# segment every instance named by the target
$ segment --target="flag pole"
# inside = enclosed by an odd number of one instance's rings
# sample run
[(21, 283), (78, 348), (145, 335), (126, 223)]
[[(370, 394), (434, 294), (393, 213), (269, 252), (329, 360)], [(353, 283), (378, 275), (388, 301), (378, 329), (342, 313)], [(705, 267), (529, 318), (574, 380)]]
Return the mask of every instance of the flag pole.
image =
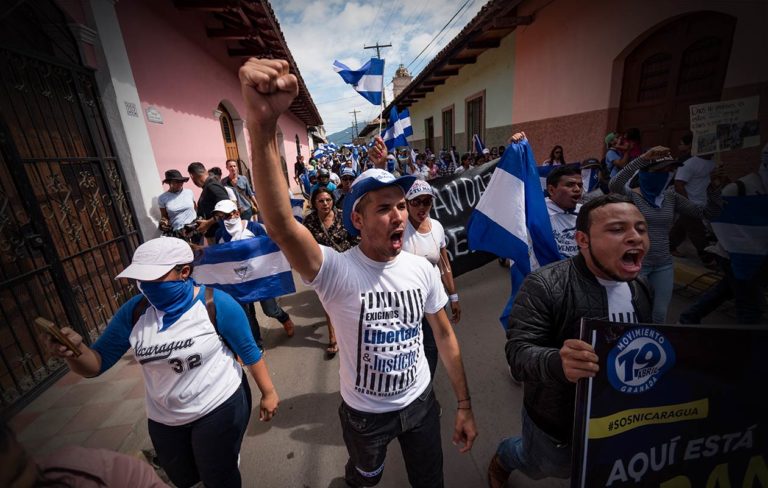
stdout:
[(382, 100), (380, 109), (379, 124), (379, 135), (381, 134), (384, 105), (383, 90), (384, 90), (382, 87)]

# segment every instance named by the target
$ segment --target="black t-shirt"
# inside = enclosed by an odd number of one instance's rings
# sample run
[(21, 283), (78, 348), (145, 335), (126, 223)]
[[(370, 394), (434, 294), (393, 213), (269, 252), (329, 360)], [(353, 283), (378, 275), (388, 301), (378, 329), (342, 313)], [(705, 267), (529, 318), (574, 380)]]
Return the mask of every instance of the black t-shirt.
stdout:
[[(205, 182), (201, 194), (199, 198), (197, 211), (200, 218), (207, 219), (211, 217), (216, 203), (222, 200), (229, 200), (229, 196), (226, 190), (219, 180), (213, 176), (209, 176)], [(206, 237), (213, 237), (215, 233), (217, 226), (213, 225), (205, 234)]]
[(305, 173), (306, 169), (303, 163), (299, 161), (297, 161), (294, 166), (295, 176), (298, 177), (303, 174)]

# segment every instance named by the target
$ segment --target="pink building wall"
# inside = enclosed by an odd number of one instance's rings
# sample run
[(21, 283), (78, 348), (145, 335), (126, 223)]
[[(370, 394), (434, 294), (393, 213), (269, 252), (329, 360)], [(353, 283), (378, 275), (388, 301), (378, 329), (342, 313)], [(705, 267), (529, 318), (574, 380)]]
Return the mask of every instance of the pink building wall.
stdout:
[[(158, 2), (147, 0), (134, 0), (127, 2), (119, 2), (115, 5), (141, 103), (142, 113), (147, 125), (160, 180), (167, 169), (177, 169), (185, 174), (189, 162), (200, 161), (207, 167), (218, 166), (226, 173), (224, 166), (226, 155), (219, 119), (213, 113), (222, 101), (226, 103), (237, 128), (243, 125), (236, 122), (245, 115), (237, 72), (239, 60), (228, 57), (225, 43), (208, 39), (205, 34), (205, 23), (201, 15), (175, 9), (172, 2)], [(306, 126), (291, 113), (281, 117), (279, 124), (286, 136), (283, 146), (291, 177), (296, 154), (294, 134), (298, 134), (306, 157), (308, 152), (308, 138)], [(146, 109), (151, 106), (159, 110), (163, 120), (162, 124), (150, 122), (146, 119)], [(238, 144), (241, 160), (250, 161), (248, 143)], [(186, 185), (198, 195), (200, 190), (190, 182)], [(238, 140), (247, 142), (247, 134), (242, 133)]]
[(639, 37), (667, 19), (693, 11), (712, 11), (725, 13), (738, 18), (723, 92), (724, 99), (742, 96), (744, 86), (749, 95), (764, 89), (754, 87), (768, 83), (768, 63), (759, 62), (756, 53), (768, 51), (768, 31), (763, 27), (767, 13), (765, 4), (750, 2), (727, 2), (716, 0), (688, 0), (666, 1), (627, 0), (619, 4), (605, 0), (582, 1), (568, 0), (553, 2), (546, 0), (524, 1), (518, 9), (518, 15), (534, 15), (533, 24), (515, 29), (515, 71), (512, 118), (515, 129), (524, 129), (531, 140), (538, 158), (542, 160), (554, 144), (563, 144), (568, 160), (578, 160), (587, 157), (601, 157), (604, 149), (600, 142), (616, 121), (620, 100), (624, 51)]

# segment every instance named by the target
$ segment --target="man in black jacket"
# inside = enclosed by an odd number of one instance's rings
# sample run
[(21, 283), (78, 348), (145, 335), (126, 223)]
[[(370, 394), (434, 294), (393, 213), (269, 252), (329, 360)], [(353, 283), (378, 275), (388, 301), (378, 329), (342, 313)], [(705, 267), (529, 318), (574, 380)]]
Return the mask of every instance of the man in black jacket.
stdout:
[(193, 162), (188, 165), (188, 172), (194, 184), (203, 189), (197, 202), (198, 222), (198, 230), (204, 234), (209, 245), (212, 244), (217, 227), (213, 218), (213, 213), (215, 205), (220, 201), (230, 199), (229, 195), (219, 179), (214, 176), (210, 175), (203, 164), (199, 162)]
[(594, 376), (598, 370), (597, 357), (590, 344), (577, 339), (579, 321), (582, 317), (606, 319), (619, 322), (651, 322), (652, 294), (648, 284), (638, 276), (649, 245), (645, 218), (626, 196), (611, 194), (595, 198), (582, 207), (576, 222), (576, 241), (580, 253), (567, 260), (560, 261), (532, 272), (521, 286), (512, 308), (506, 346), (506, 354), (513, 375), (524, 382), (524, 404), (522, 412), (522, 436), (505, 439), (501, 442), (488, 470), (489, 485), (494, 488), (502, 486), (512, 471), (518, 469), (533, 480), (548, 477), (566, 478), (570, 475), (571, 443), (574, 410), (575, 384), (580, 379)]

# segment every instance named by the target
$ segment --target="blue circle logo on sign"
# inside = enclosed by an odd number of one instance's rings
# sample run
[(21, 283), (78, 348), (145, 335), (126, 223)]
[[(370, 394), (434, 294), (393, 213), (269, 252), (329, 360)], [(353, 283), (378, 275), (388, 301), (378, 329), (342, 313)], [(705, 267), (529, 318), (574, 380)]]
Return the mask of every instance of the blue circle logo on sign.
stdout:
[(608, 355), (607, 362), (607, 373), (610, 384), (617, 390), (623, 393), (634, 394), (644, 393), (653, 387), (662, 375), (675, 364), (675, 353), (669, 341), (658, 330), (648, 327), (635, 327), (630, 329), (622, 335)]

